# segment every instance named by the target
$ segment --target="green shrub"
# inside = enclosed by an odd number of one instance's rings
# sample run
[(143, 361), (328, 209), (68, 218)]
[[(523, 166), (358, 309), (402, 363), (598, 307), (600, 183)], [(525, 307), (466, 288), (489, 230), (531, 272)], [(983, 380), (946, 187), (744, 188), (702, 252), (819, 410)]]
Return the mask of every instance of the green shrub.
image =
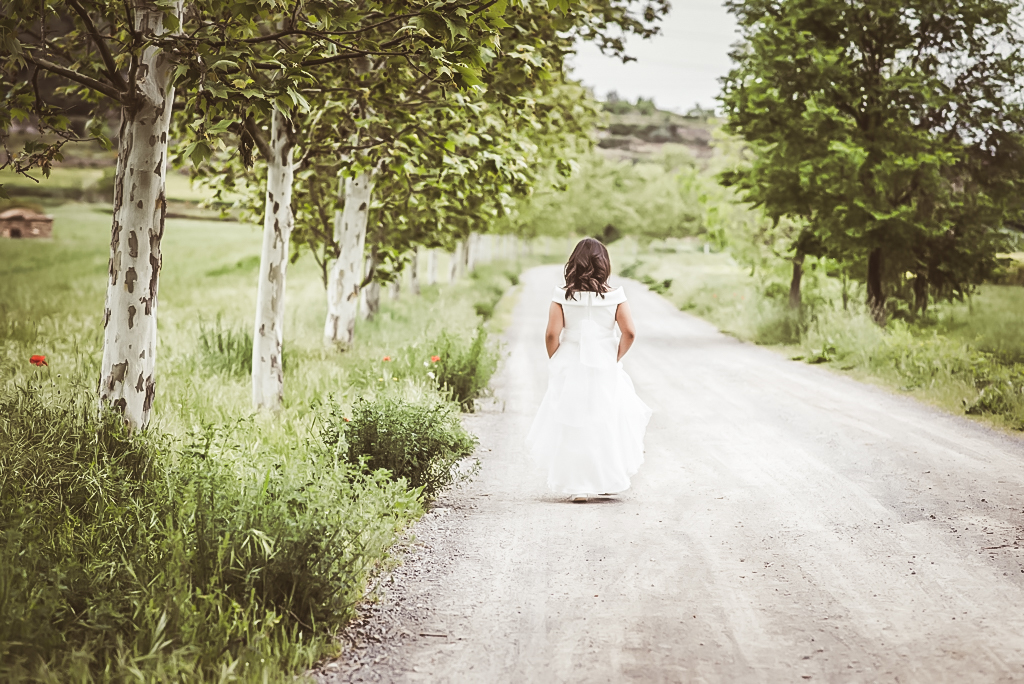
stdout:
[(664, 295), (668, 293), (674, 280), (670, 278), (658, 280), (648, 275), (644, 275), (640, 280), (651, 290), (659, 294)]
[(626, 278), (635, 278), (644, 265), (639, 259), (628, 264), (619, 270), (619, 276)]
[(292, 459), (244, 454), (222, 439), (206, 445), (198, 458), (170, 451), (167, 443), (130, 435), (114, 420), (96, 421), (86, 403), (46, 403), (29, 392), (0, 399), (0, 678), (4, 681), (211, 681), (230, 671), (241, 681), (259, 681), (306, 668), (324, 649), (331, 634), (350, 616), (370, 567), (381, 559), (399, 527), (422, 510), (414, 494), (382, 473), (365, 473), (333, 458)]
[(752, 340), (758, 344), (767, 345), (792, 344), (800, 341), (803, 324), (801, 313), (790, 308), (786, 304), (770, 301), (762, 301), (751, 321), (753, 328)]
[(474, 304), (474, 312), (483, 319), (486, 320), (492, 317), (497, 300), (491, 299), (488, 299), (479, 301)]
[(1024, 430), (1024, 366), (1017, 364), (1012, 367), (997, 366), (993, 364), (982, 372), (976, 382), (980, 387), (980, 394), (972, 401), (964, 401), (965, 412), (972, 415), (991, 414), (1004, 416), (1011, 427), (1018, 430)]
[(475, 400), (481, 397), (486, 390), (490, 380), (497, 367), (498, 353), (494, 347), (488, 344), (488, 335), (485, 327), (479, 326), (470, 342), (444, 331), (434, 342), (432, 346), (440, 360), (432, 364), (430, 371), (433, 380), (440, 390), (450, 392), (452, 399), (466, 411), (473, 412)]
[(463, 428), (457, 406), (430, 390), (414, 397), (385, 395), (370, 399), (360, 399), (353, 405), (351, 420), (342, 416), (335, 406), (325, 419), (320, 439), (327, 451), (339, 454), (348, 464), (363, 465), (371, 471), (386, 470), (394, 478), (404, 480), (411, 489), (421, 491), (425, 497), (432, 498), (445, 489), (468, 478), (471, 474), (457, 470), (458, 462), (471, 455), (476, 446), (476, 438)]

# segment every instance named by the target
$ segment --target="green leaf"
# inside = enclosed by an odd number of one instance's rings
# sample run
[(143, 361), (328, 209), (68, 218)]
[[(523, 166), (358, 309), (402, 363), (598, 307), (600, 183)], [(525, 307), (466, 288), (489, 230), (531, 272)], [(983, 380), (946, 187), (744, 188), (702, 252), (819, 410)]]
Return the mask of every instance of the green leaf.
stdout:
[(465, 65), (455, 65), (455, 68), (461, 76), (461, 80), (464, 86), (471, 87), (485, 84), (479, 77), (480, 71)]

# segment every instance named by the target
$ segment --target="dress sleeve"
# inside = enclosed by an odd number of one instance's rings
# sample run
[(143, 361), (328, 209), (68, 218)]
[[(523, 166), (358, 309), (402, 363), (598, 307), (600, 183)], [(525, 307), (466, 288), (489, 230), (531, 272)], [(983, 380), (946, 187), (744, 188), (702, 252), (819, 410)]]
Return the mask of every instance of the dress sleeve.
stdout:
[(552, 297), (552, 301), (556, 303), (563, 304), (566, 302), (565, 295), (565, 290), (560, 287), (555, 287), (553, 291)]
[(617, 305), (626, 301), (626, 298), (624, 288), (621, 286), (612, 290), (605, 295), (605, 303)]

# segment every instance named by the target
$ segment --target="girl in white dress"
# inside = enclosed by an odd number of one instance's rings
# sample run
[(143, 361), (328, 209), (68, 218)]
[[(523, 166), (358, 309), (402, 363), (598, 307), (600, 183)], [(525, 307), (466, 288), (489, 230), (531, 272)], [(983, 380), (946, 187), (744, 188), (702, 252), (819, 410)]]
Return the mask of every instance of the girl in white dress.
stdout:
[(622, 368), (621, 360), (635, 340), (635, 329), (623, 288), (609, 288), (610, 260), (606, 247), (594, 238), (580, 240), (565, 266), (565, 287), (554, 289), (545, 339), (549, 358), (549, 385), (527, 438), (527, 446), (532, 455), (548, 468), (548, 486), (555, 492), (570, 494), (573, 502), (583, 502), (599, 494), (617, 493), (629, 489), (631, 477), (643, 462), (643, 440), (651, 411), (637, 396), (630, 378)]

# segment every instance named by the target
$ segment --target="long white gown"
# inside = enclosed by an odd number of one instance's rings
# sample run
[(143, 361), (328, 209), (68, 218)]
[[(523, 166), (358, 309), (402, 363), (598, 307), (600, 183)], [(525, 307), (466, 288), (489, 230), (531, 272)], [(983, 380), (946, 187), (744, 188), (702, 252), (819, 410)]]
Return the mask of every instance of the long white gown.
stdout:
[(616, 360), (619, 335), (615, 321), (617, 305), (627, 300), (620, 286), (601, 296), (593, 292), (576, 292), (576, 300), (566, 299), (564, 289), (556, 288), (551, 300), (561, 305), (565, 323), (558, 350), (550, 359), (548, 387), (526, 441), (527, 447), (533, 457), (548, 468), (548, 487), (555, 492), (569, 494), (594, 494), (622, 492), (630, 487), (630, 479), (643, 462), (643, 441), (651, 410), (636, 394), (631, 379)]

